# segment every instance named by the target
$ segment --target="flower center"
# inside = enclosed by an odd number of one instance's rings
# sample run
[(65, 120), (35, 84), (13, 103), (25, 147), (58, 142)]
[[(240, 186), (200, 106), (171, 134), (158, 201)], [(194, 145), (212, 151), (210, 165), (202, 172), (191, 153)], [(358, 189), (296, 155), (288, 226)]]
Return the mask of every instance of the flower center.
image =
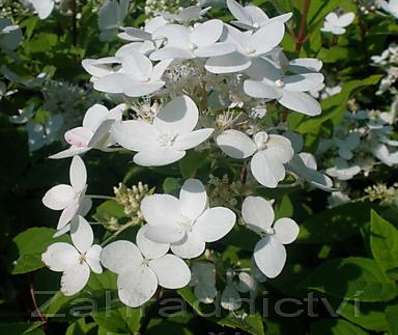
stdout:
[(267, 147), (267, 143), (269, 138), (267, 133), (262, 131), (262, 132), (257, 133), (254, 137), (254, 141), (257, 147), (257, 150), (262, 151), (260, 150), (265, 150)]
[(247, 48), (246, 51), (248, 55), (252, 55), (256, 53), (256, 49), (252, 48)]
[(164, 134), (160, 134), (158, 138), (158, 143), (159, 141), (160, 146), (165, 147), (171, 147), (174, 143), (177, 137), (177, 135), (168, 133), (162, 133)]
[(182, 217), (180, 221), (178, 223), (183, 229), (186, 232), (191, 232), (195, 221), (190, 219), (186, 217)]
[(255, 22), (253, 25), (254, 30), (255, 29), (258, 29), (260, 27), (259, 23)]
[(84, 253), (85, 254), (81, 254), (79, 258), (79, 263), (82, 264), (85, 262), (86, 262), (86, 254)]
[(285, 82), (281, 79), (279, 79), (275, 81), (275, 86), (279, 88), (283, 88), (285, 86)]

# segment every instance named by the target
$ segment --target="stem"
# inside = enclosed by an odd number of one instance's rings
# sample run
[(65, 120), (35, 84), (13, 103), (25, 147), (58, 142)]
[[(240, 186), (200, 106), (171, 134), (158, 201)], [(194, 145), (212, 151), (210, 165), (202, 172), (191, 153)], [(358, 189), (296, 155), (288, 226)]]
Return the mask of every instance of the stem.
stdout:
[(33, 276), (30, 277), (32, 277), (31, 281), (29, 285), (29, 290), (30, 294), (34, 309), (35, 315), (43, 322), (43, 326), (44, 330), (47, 330), (47, 324), (48, 320), (47, 319), (42, 313), (37, 303), (37, 301), (35, 295), (35, 291), (33, 281)]
[(136, 224), (138, 223), (135, 221), (131, 221), (120, 227), (120, 229), (113, 234), (102, 242), (101, 245), (102, 246), (106, 245), (108, 242), (115, 238), (124, 231)]
[(301, 49), (307, 38), (306, 33), (306, 28), (307, 18), (311, 2), (311, 0), (304, 0), (302, 13), (301, 14), (301, 19), (300, 24), (299, 31), (296, 38), (296, 52), (299, 53)]
[(110, 200), (114, 200), (115, 198), (110, 196), (102, 195), (85, 195), (85, 197), (92, 199), (99, 199)]

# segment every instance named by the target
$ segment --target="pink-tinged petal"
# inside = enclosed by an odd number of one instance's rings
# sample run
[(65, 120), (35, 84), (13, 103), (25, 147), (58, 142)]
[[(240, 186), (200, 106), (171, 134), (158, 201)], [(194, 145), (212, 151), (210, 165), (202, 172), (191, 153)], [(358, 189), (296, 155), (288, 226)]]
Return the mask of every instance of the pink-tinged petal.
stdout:
[(87, 148), (89, 142), (93, 135), (93, 133), (90, 129), (82, 127), (78, 127), (69, 130), (65, 133), (64, 137), (66, 142), (69, 144), (74, 147), (81, 148)]

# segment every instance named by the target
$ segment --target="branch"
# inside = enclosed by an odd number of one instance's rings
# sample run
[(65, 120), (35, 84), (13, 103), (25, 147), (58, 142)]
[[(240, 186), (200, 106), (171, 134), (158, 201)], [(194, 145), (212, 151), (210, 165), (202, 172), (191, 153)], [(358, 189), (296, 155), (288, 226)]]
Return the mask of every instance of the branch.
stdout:
[(306, 26), (308, 14), (311, 2), (311, 0), (304, 0), (302, 13), (301, 14), (301, 19), (300, 24), (299, 31), (296, 37), (296, 52), (299, 53), (301, 49), (307, 38), (306, 33)]

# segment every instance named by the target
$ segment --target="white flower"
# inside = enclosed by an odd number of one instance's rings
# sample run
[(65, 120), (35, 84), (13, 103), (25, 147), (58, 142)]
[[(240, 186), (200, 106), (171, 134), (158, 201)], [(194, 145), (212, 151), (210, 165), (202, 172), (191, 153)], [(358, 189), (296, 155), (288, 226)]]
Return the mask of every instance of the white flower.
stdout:
[(315, 116), (321, 114), (321, 107), (318, 101), (313, 98), (309, 94), (305, 93), (318, 88), (323, 82), (324, 76), (319, 73), (302, 73), (290, 75), (286, 75), (281, 69), (277, 67), (269, 60), (263, 58), (256, 60), (246, 72), (252, 79), (245, 79), (243, 89), (246, 94), (254, 98), (261, 98), (269, 100), (276, 100), (282, 105), (287, 108), (300, 113), (311, 116)]
[(18, 25), (12, 25), (12, 22), (8, 19), (4, 18), (0, 18), (0, 48), (6, 51), (11, 51), (16, 49), (22, 40), (23, 38), (22, 32)]
[(155, 39), (153, 33), (159, 29), (163, 27), (169, 22), (161, 16), (157, 16), (145, 22), (144, 29), (141, 29), (133, 27), (122, 27), (122, 32), (118, 34), (118, 37), (125, 40), (134, 42), (141, 41), (152, 41)]
[(304, 152), (295, 155), (292, 160), (288, 164), (288, 169), (294, 173), (299, 177), (308, 182), (312, 185), (323, 190), (329, 191), (333, 189), (333, 181), (329, 177), (322, 173), (317, 170), (317, 164), (314, 156), (310, 153)]
[(53, 10), (55, 5), (54, 0), (26, 0), (27, 5), (29, 5), (33, 7), (33, 8), (37, 13), (40, 19), (45, 19), (51, 14)]
[(170, 243), (172, 252), (178, 256), (185, 258), (194, 258), (201, 255), (204, 251), (206, 242), (214, 242), (224, 237), (234, 226), (236, 219), (234, 212), (227, 208), (221, 207), (208, 208), (208, 201), (206, 192), (202, 183), (198, 180), (192, 179), (187, 179), (183, 185), (180, 191), (179, 199), (171, 195), (163, 194), (157, 194), (145, 197), (141, 204), (141, 211), (148, 224), (147, 226), (146, 237), (154, 241), (161, 243)]
[(194, 5), (196, 6), (191, 6), (184, 8), (183, 8), (176, 14), (165, 12), (162, 13), (162, 17), (168, 21), (173, 21), (186, 24), (192, 22), (190, 21), (195, 21), (201, 18), (210, 8), (204, 8), (203, 10), (201, 6), (198, 6)]
[(388, 166), (398, 165), (398, 151), (392, 152), (389, 149), (387, 145), (380, 143), (376, 144), (376, 143), (371, 146), (371, 151), (375, 157)]
[(50, 270), (58, 272), (63, 272), (61, 280), (61, 291), (64, 295), (68, 296), (76, 294), (84, 288), (88, 281), (90, 276), (90, 270), (96, 273), (102, 273), (102, 268), (100, 264), (100, 255), (102, 248), (98, 245), (93, 243), (93, 232), (91, 226), (81, 215), (74, 218), (75, 223), (70, 235), (73, 245), (68, 243), (60, 242), (50, 245), (42, 255), (42, 260)]
[(251, 65), (253, 61), (259, 57), (268, 53), (278, 46), (284, 37), (285, 29), (284, 24), (278, 21), (274, 21), (268, 23), (258, 30), (254, 32), (242, 32), (230, 25), (225, 25), (227, 28), (227, 34), (224, 42), (235, 45), (237, 51), (223, 56), (211, 57), (205, 62), (205, 67), (209, 72), (216, 73), (228, 73), (239, 72), (248, 69)]
[(144, 40), (146, 41), (138, 42), (133, 42), (126, 44), (119, 48), (115, 54), (115, 58), (116, 57), (120, 59), (124, 58), (129, 57), (130, 54), (138, 52), (146, 56), (150, 55), (155, 49), (156, 51), (156, 46), (152, 41)]
[(121, 59), (117, 57), (105, 57), (98, 59), (84, 59), (82, 62), (82, 66), (88, 73), (92, 75), (90, 81), (94, 83), (98, 78), (101, 78), (116, 72), (115, 68), (120, 69)]
[(56, 185), (48, 191), (47, 191), (42, 200), (43, 204), (47, 207), (54, 210), (62, 210), (57, 227), (58, 233), (57, 235), (67, 232), (70, 228), (69, 224), (79, 212), (87, 212), (91, 206), (89, 199), (85, 199), (85, 193), (87, 186), (87, 172), (83, 160), (78, 156), (74, 156), (70, 168), (70, 179), (71, 185), (63, 184)]
[(377, 3), (383, 10), (392, 15), (396, 18), (398, 18), (398, 0), (391, 0), (387, 1), (381, 0), (377, 0)]
[(268, 134), (263, 131), (256, 133), (252, 139), (244, 133), (236, 130), (231, 129), (225, 131), (219, 135), (216, 139), (218, 145), (224, 153), (233, 158), (240, 159), (244, 159), (253, 156), (250, 164), (252, 173), (255, 179), (261, 184), (267, 187), (273, 188), (277, 187), (278, 183), (285, 178), (285, 169), (284, 164), (288, 163), (293, 158), (294, 152), (290, 140), (280, 135)]
[(208, 128), (204, 129), (194, 130), (198, 122), (199, 113), (194, 101), (186, 95), (175, 98), (163, 107), (154, 119), (152, 124), (141, 120), (132, 120), (119, 123), (114, 125), (112, 131), (113, 138), (123, 147), (130, 150), (139, 152), (134, 157), (134, 162), (139, 165), (144, 166), (160, 166), (170, 164), (179, 160), (185, 156), (187, 150), (195, 147), (207, 139), (212, 134), (213, 129)]
[(66, 132), (64, 137), (67, 143), (70, 144), (70, 148), (53, 155), (50, 158), (56, 159), (69, 157), (85, 153), (92, 149), (104, 150), (113, 144), (112, 140), (110, 136), (110, 131), (115, 121), (120, 121), (122, 117), (122, 114), (125, 108), (124, 104), (119, 105), (109, 111), (104, 105), (96, 104), (89, 108), (86, 113), (83, 120), (82, 126), (71, 129)]
[(254, 259), (257, 266), (266, 277), (270, 278), (274, 278), (280, 274), (286, 262), (286, 250), (284, 245), (292, 243), (297, 237), (299, 232), (299, 227), (291, 218), (280, 218), (273, 224), (275, 216), (271, 203), (260, 197), (248, 196), (244, 201), (242, 207), (242, 216), (244, 221), (248, 227), (262, 236), (260, 240), (256, 245), (254, 251)]
[(144, 55), (139, 52), (132, 50), (129, 55), (120, 59), (121, 66), (118, 70), (100, 77), (95, 78), (93, 81), (95, 89), (102, 92), (117, 94), (124, 94), (130, 97), (138, 97), (151, 94), (163, 87), (165, 83), (162, 79), (164, 73), (171, 62), (170, 60), (160, 62), (154, 66), (150, 60)]
[(207, 304), (213, 303), (217, 295), (216, 280), (216, 269), (214, 264), (209, 262), (199, 261), (193, 264), (191, 268), (192, 274), (192, 279), (190, 285), (194, 287), (194, 293), (200, 302)]
[(236, 50), (234, 44), (226, 42), (218, 42), (224, 31), (224, 26), (223, 22), (217, 19), (213, 19), (204, 23), (198, 24), (192, 29), (181, 25), (173, 24), (166, 25), (162, 29), (158, 30), (154, 33), (154, 37), (158, 39), (167, 39), (166, 46), (154, 52), (150, 55), (151, 60), (180, 59), (190, 59), (200, 57), (209, 57), (226, 55)]
[(345, 28), (349, 26), (353, 21), (355, 18), (355, 14), (352, 12), (347, 13), (340, 15), (335, 14), (337, 13), (331, 12), (325, 18), (324, 24), (322, 28), (321, 27), (321, 31), (325, 32), (329, 32), (335, 35), (340, 35), (345, 34), (346, 30)]
[(146, 238), (144, 234), (147, 226), (143, 226), (138, 232), (136, 238), (137, 246), (131, 242), (122, 240), (114, 242), (104, 247), (101, 256), (102, 264), (111, 271), (118, 274), (117, 282), (119, 299), (128, 306), (135, 307), (141, 306), (153, 296), (157, 289), (158, 285), (170, 289), (176, 289), (181, 288), (187, 285), (191, 278), (191, 273), (185, 262), (178, 257), (167, 253), (169, 247), (166, 245), (154, 243)]
[(329, 176), (334, 177), (338, 179), (343, 181), (352, 179), (354, 176), (358, 174), (361, 170), (360, 166), (356, 165), (349, 165), (347, 161), (338, 157), (338, 158), (335, 159), (335, 166), (326, 169), (326, 172)]
[(252, 5), (242, 6), (237, 1), (233, 0), (227, 0), (227, 4), (228, 8), (237, 21), (232, 21), (233, 24), (241, 28), (253, 30), (258, 29), (270, 22), (277, 21), (284, 23), (288, 21), (292, 17), (292, 13), (284, 14), (273, 18), (269, 18), (267, 14), (260, 8), (256, 6)]

